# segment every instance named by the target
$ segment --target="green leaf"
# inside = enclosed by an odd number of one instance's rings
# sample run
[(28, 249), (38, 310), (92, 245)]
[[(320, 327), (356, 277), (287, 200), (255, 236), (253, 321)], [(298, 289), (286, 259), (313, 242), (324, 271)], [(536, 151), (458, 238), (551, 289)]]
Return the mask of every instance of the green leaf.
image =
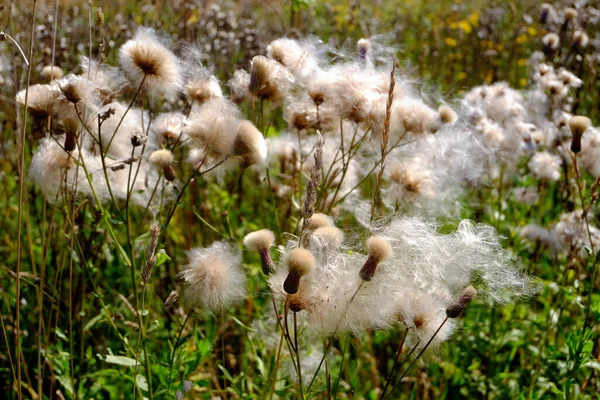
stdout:
[[(97, 354), (97, 355), (101, 360), (112, 364), (116, 364), (126, 366), (134, 366), (136, 365), (136, 360), (128, 357), (123, 356), (107, 355), (102, 356), (104, 355)], [(137, 362), (138, 366), (140, 362)]]
[(156, 252), (157, 259), (156, 266), (159, 266), (165, 263), (166, 261), (170, 261), (172, 259), (168, 255), (164, 249), (161, 249)]
[(103, 320), (104, 320), (104, 315), (100, 314), (87, 321), (89, 322), (84, 326), (84, 331), (88, 331), (97, 323)]
[(136, 385), (143, 391), (147, 392), (148, 390), (148, 384), (145, 376), (140, 374), (139, 373), (136, 377)]

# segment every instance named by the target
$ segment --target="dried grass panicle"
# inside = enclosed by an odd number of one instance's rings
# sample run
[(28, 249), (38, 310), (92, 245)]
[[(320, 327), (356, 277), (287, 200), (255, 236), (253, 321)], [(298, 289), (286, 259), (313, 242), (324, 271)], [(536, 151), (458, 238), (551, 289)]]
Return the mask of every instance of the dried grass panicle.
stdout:
[(307, 186), (306, 193), (306, 198), (302, 210), (302, 216), (304, 220), (303, 225), (303, 231), (307, 227), (310, 222), (310, 219), (314, 212), (314, 207), (317, 200), (317, 192), (322, 180), (323, 158), (323, 153), (324, 139), (320, 132), (317, 129), (317, 140), (315, 148), (314, 158), (315, 162), (311, 170), (311, 178)]
[(153, 269), (157, 262), (156, 251), (158, 245), (158, 241), (161, 231), (160, 225), (155, 221), (150, 228), (150, 240), (145, 250), (146, 260), (142, 268), (141, 274), (143, 283), (147, 284), (150, 278)]
[(171, 292), (165, 301), (163, 305), (163, 309), (165, 309), (169, 308), (179, 301), (179, 292), (176, 290), (172, 290)]

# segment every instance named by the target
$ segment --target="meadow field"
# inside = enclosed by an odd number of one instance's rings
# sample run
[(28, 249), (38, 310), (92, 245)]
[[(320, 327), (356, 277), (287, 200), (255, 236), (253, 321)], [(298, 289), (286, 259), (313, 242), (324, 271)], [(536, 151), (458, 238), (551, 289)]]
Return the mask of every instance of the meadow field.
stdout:
[(600, 4), (594, 1), (394, 0), (270, 0), (216, 1), (204, 0), (27, 0), (0, 3), (0, 398), (17, 399), (600, 399), (600, 125)]

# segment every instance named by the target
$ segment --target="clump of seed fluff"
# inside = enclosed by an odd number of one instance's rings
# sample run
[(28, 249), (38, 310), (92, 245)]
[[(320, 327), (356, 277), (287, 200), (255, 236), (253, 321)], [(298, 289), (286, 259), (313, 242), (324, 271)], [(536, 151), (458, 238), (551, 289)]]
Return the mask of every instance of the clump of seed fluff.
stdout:
[(380, 236), (372, 236), (367, 239), (366, 245), (368, 250), (368, 257), (359, 273), (360, 278), (364, 281), (370, 281), (374, 275), (378, 264), (390, 258), (392, 254), (392, 246), (386, 239)]
[(272, 274), (275, 270), (275, 266), (269, 251), (275, 240), (275, 236), (273, 232), (267, 229), (263, 229), (258, 231), (252, 232), (245, 236), (243, 242), (245, 247), (250, 250), (258, 252), (261, 259), (262, 273), (268, 276)]
[(171, 100), (176, 98), (182, 87), (181, 67), (178, 59), (158, 38), (153, 30), (146, 28), (139, 28), (134, 37), (128, 41), (121, 47), (119, 55), (119, 62), (122, 68), (135, 86), (141, 87), (143, 82), (145, 90), (154, 95), (162, 95)]
[(309, 219), (307, 225), (304, 227), (309, 230), (315, 230), (319, 228), (328, 226), (332, 226), (331, 219), (327, 215), (320, 213), (314, 213)]
[(591, 121), (588, 117), (582, 116), (573, 116), (569, 121), (569, 127), (572, 133), (573, 139), (572, 137), (571, 150), (573, 153), (577, 153), (581, 151), (581, 139), (583, 134), (591, 125)]
[(300, 284), (300, 279), (314, 270), (316, 266), (315, 260), (312, 254), (309, 250), (301, 248), (294, 248), (285, 256), (285, 262), (288, 268), (288, 275), (283, 284), (283, 287), (286, 293), (290, 294), (294, 294), (298, 292)]
[(176, 174), (172, 164), (174, 160), (174, 157), (171, 151), (166, 149), (157, 150), (150, 154), (149, 161), (153, 164), (162, 169), (166, 180), (171, 182), (171, 181), (175, 180)]
[(186, 252), (189, 262), (180, 274), (186, 284), (182, 294), (187, 305), (191, 307), (200, 307), (210, 312), (216, 312), (227, 308), (244, 299), (246, 295), (245, 284), (246, 278), (241, 266), (241, 256), (236, 248), (224, 242), (216, 242), (206, 248), (195, 248)]

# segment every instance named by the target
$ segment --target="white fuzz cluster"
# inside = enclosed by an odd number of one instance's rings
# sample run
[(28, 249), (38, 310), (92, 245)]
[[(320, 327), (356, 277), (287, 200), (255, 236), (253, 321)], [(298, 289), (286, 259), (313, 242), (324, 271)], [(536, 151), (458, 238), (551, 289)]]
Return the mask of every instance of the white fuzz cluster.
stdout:
[(153, 164), (160, 167), (170, 166), (174, 162), (174, 157), (171, 151), (166, 149), (161, 149), (155, 151), (151, 153), (148, 160)]
[(552, 181), (556, 181), (560, 179), (561, 173), (561, 168), (562, 160), (560, 156), (554, 155), (546, 151), (542, 151), (535, 154), (529, 162), (528, 166), (530, 170), (538, 179)]
[(241, 266), (241, 256), (238, 250), (229, 244), (222, 242), (216, 242), (206, 248), (195, 248), (186, 252), (189, 262), (182, 270), (180, 274), (186, 285), (183, 291), (183, 298), (190, 307), (199, 307), (211, 312), (217, 312), (228, 308), (245, 298), (246, 294), (245, 284), (246, 278)]
[(227, 84), (229, 88), (230, 96), (230, 100), (237, 104), (241, 103), (245, 100), (250, 98), (249, 86), (250, 84), (250, 74), (243, 70), (236, 70), (233, 75), (230, 79)]
[(212, 98), (199, 107), (194, 108), (184, 127), (184, 132), (191, 140), (190, 147), (195, 151), (190, 161), (195, 164), (200, 165), (207, 161), (218, 162), (231, 158), (235, 165), (247, 166), (261, 163), (265, 161), (267, 156), (267, 145), (262, 133), (249, 121), (240, 119), (239, 109), (229, 100), (222, 98)]
[[(309, 249), (316, 255), (316, 268), (302, 278), (299, 291), (289, 298), (298, 310), (307, 314), (308, 325), (325, 335), (348, 331), (358, 334), (368, 329), (386, 329), (398, 323), (404, 323), (424, 345), (446, 317), (446, 309), (455, 304), (465, 287), (474, 285), (482, 297), (504, 302), (510, 297), (531, 295), (534, 291), (529, 278), (518, 270), (510, 253), (503, 249), (493, 228), (463, 220), (454, 234), (438, 234), (436, 225), (420, 218), (394, 218), (389, 225), (372, 228), (376, 234), (367, 241), (367, 255), (340, 246), (323, 246), (321, 240), (313, 238), (322, 228), (315, 229)], [(276, 296), (283, 300), (286, 296), (282, 286), (287, 274), (286, 268), (282, 264), (269, 279), (269, 283)], [(358, 273), (371, 258), (376, 258), (379, 264), (370, 281), (362, 283)], [(446, 340), (455, 326), (448, 320), (434, 341), (434, 345)], [(309, 250), (288, 249), (282, 258), (287, 260), (290, 253)]]
[(600, 177), (600, 131), (597, 127), (596, 128), (588, 129), (581, 139), (581, 151), (578, 155), (578, 162), (581, 169), (590, 173), (596, 178)]
[(181, 112), (168, 112), (159, 115), (157, 118), (152, 121), (149, 134), (148, 147), (151, 149), (156, 149), (160, 148), (164, 145), (174, 145), (178, 143), (185, 143), (187, 139), (187, 136), (182, 137), (183, 126), (185, 118)]
[(42, 77), (43, 77), (49, 81), (59, 79), (63, 77), (64, 76), (64, 72), (63, 71), (60, 67), (51, 65), (47, 65), (42, 68), (42, 69), (40, 73)]
[[(61, 93), (57, 84), (48, 84), (46, 85), (32, 85), (29, 89), (27, 101), (28, 108), (34, 117), (43, 118), (56, 115), (54, 113), (59, 105), (58, 100)], [(24, 106), (25, 104), (25, 90), (21, 90), (17, 94), (15, 98), (19, 105)]]
[[(591, 251), (592, 249), (597, 253), (600, 249), (600, 229), (591, 224), (589, 226), (589, 235), (582, 211), (575, 211), (563, 214), (554, 229), (560, 241), (566, 249), (573, 248), (578, 249), (581, 256), (584, 257), (587, 255), (587, 250)], [(588, 221), (593, 219), (592, 215), (588, 213), (587, 217)]]
[(146, 133), (142, 121), (147, 124), (149, 120), (149, 114), (138, 108), (132, 108), (128, 110), (128, 105), (119, 102), (106, 104), (99, 111), (100, 114), (111, 111), (111, 115), (103, 121), (99, 128), (97, 126), (90, 130), (94, 137), (94, 140), (101, 145), (103, 154), (116, 160), (124, 160), (132, 156), (132, 152), (139, 153), (142, 148), (134, 149), (131, 141), (131, 137), (137, 134), (142, 135)]
[(273, 232), (267, 229), (263, 229), (258, 231), (252, 232), (248, 234), (244, 237), (243, 243), (245, 247), (251, 250), (256, 251), (267, 249), (271, 247), (275, 241), (275, 236)]
[(535, 224), (528, 224), (520, 230), (520, 236), (521, 238), (534, 243), (539, 244), (550, 250), (554, 255), (563, 249), (563, 245), (561, 242), (555, 229), (547, 229)]
[(153, 30), (146, 28), (139, 28), (134, 37), (125, 43), (121, 48), (119, 54), (119, 62), (121, 67), (137, 88), (144, 82), (144, 89), (153, 95), (161, 95), (170, 100), (174, 100), (182, 87), (181, 67), (178, 59), (165, 44), (160, 41)]

